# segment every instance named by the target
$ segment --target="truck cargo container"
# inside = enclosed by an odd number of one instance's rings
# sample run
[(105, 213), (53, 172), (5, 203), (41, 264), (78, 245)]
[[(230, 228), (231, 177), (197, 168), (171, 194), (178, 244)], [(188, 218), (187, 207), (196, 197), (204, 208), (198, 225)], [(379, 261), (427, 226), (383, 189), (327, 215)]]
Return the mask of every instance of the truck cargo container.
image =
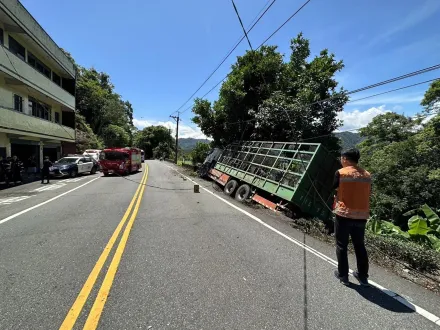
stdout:
[[(233, 144), (224, 149), (222, 153), (217, 153), (217, 159), (211, 159), (205, 162), (203, 171), (212, 179), (224, 187), (224, 192), (228, 195), (234, 195), (238, 202), (251, 199), (273, 210), (282, 210), (297, 213), (304, 213), (327, 221), (331, 216), (331, 209), (333, 201), (333, 193), (332, 188), (334, 173), (340, 168), (340, 164), (336, 159), (322, 144), (316, 143), (253, 141), (245, 141), (241, 143)], [(207, 170), (208, 164), (212, 164), (211, 168)]]

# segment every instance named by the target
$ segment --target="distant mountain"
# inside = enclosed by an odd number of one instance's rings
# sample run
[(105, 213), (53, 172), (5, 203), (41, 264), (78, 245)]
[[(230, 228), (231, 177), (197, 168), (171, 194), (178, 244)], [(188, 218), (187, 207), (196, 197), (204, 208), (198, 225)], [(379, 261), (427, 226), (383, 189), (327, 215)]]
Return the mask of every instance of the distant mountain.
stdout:
[(342, 132), (340, 133), (335, 133), (335, 136), (339, 137), (341, 139), (342, 143), (342, 149), (347, 149), (355, 147), (358, 144), (364, 140), (358, 133), (348, 132)]
[(184, 151), (190, 151), (194, 149), (197, 143), (198, 142), (207, 143), (211, 143), (211, 141), (206, 139), (202, 139), (186, 138), (179, 138), (179, 147)]

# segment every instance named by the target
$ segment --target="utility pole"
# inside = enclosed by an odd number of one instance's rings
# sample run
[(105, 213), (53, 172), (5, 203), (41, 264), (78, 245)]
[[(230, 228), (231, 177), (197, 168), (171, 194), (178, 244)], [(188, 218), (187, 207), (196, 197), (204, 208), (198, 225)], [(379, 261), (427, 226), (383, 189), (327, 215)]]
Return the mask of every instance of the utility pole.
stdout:
[(178, 110), (177, 115), (177, 116), (169, 116), (172, 118), (176, 121), (177, 125), (176, 126), (176, 136), (175, 155), (175, 162), (177, 165), (178, 159), (178, 137), (179, 125), (180, 117), (180, 113)]

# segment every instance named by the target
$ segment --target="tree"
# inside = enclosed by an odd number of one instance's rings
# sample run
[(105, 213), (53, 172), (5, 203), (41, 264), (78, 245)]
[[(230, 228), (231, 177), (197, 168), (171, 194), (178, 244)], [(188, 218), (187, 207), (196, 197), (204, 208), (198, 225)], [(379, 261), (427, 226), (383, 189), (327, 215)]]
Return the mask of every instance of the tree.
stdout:
[(107, 147), (124, 147), (128, 146), (130, 139), (130, 137), (128, 133), (121, 127), (116, 125), (110, 124), (104, 128), (102, 133), (103, 135), (103, 139), (106, 146)]
[[(133, 109), (130, 102), (122, 100), (120, 95), (114, 92), (114, 86), (111, 82), (109, 75), (103, 72), (99, 72), (93, 68), (89, 69), (78, 67), (76, 101), (77, 110), (85, 119), (95, 133), (99, 136), (104, 136), (104, 134), (109, 134), (109, 130), (114, 133), (115, 131), (114, 127), (109, 128), (109, 125), (117, 126), (124, 130), (129, 137), (127, 144), (131, 144), (132, 140), (133, 120)], [(124, 139), (120, 142), (125, 141), (125, 134), (117, 134)]]
[(90, 127), (87, 123), (84, 117), (76, 113), (75, 115), (76, 145), (76, 152), (81, 153), (88, 149), (103, 149), (103, 144), (102, 140), (95, 135)]
[(416, 129), (417, 125), (420, 125), (420, 120), (414, 120), (410, 118), (393, 112), (389, 112), (375, 117), (373, 119), (367, 127), (360, 129), (360, 135), (365, 139), (359, 146), (362, 152), (363, 159), (362, 162), (364, 166), (368, 166), (369, 157), (376, 151), (390, 144), (398, 142), (402, 142), (407, 140), (416, 133)]
[(197, 142), (196, 146), (195, 147), (191, 152), (191, 156), (193, 164), (195, 165), (199, 163), (203, 163), (205, 159), (207, 154), (211, 149), (210, 144), (205, 143), (201, 142)]
[(425, 93), (423, 100), (421, 101), (421, 105), (425, 107), (426, 111), (439, 111), (440, 109), (440, 80), (435, 80), (437, 81), (432, 82), (429, 88)]
[[(264, 46), (255, 51), (248, 51), (245, 55), (237, 57), (237, 62), (232, 66), (230, 74), (221, 87), (218, 100), (213, 103), (200, 99), (196, 100), (193, 109), (194, 115), (193, 122), (199, 125), (204, 134), (213, 138), (215, 146), (224, 146), (234, 141), (255, 138), (266, 140), (274, 139), (288, 141), (330, 134), (340, 125), (336, 113), (341, 110), (347, 99), (344, 90), (336, 90), (338, 84), (334, 78), (335, 73), (343, 69), (343, 61), (336, 61), (334, 55), (325, 50), (321, 51), (320, 55), (309, 61), (310, 52), (309, 41), (300, 34), (291, 43), (291, 52), (290, 61), (285, 64), (282, 54), (278, 52), (276, 46)], [(339, 139), (332, 137), (325, 139), (317, 139), (311, 142), (322, 142), (332, 149), (339, 149)]]
[(373, 179), (372, 213), (382, 219), (391, 219), (397, 224), (406, 226), (407, 218), (401, 215), (411, 209), (416, 208), (426, 203), (436, 208), (440, 208), (440, 148), (439, 144), (440, 138), (440, 114), (427, 123), (423, 124), (418, 120), (413, 120), (407, 117), (393, 113), (388, 113), (375, 117), (367, 127), (361, 130), (361, 135), (366, 138), (359, 146), (361, 153), (361, 165), (372, 173)]
[(140, 131), (137, 132), (134, 138), (134, 145), (144, 150), (146, 158), (150, 158), (154, 157), (159, 153), (165, 157), (170, 158), (173, 148), (175, 144), (175, 139), (171, 135), (169, 129), (163, 126), (149, 126)]

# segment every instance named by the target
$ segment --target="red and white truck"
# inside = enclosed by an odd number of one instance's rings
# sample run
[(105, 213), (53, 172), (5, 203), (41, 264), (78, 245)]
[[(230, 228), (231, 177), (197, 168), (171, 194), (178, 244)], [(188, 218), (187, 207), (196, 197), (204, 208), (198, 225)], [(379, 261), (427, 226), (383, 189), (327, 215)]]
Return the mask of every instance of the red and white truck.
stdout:
[(116, 173), (122, 175), (127, 175), (133, 172), (137, 172), (142, 168), (141, 155), (141, 150), (137, 148), (126, 147), (124, 148), (108, 148), (103, 150), (100, 154), (100, 162), (101, 169), (105, 177), (106, 176)]

